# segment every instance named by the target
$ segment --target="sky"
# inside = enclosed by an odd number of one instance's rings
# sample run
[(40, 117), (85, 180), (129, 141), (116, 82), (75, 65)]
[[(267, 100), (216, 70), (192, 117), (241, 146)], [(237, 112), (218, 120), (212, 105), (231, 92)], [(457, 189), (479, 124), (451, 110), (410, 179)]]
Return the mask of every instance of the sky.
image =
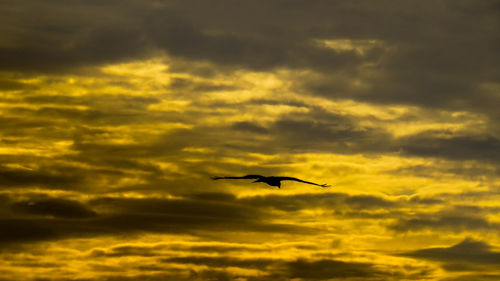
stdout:
[[(338, 0), (215, 0), (72, 0), (2, 0), (0, 4), (0, 281), (246, 280), (251, 281), (282, 280), (387, 281), (410, 280), (445, 281), (500, 281), (500, 26), (500, 1), (491, 0)], [(327, 188), (285, 180), (279, 188), (246, 180), (211, 180), (212, 176), (243, 176), (249, 174), (293, 177), (331, 186)]]

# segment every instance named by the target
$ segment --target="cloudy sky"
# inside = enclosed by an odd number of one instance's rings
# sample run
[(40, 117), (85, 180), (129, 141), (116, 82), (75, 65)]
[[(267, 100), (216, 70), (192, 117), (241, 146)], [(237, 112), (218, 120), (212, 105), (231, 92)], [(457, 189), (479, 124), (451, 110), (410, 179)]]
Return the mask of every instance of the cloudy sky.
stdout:
[[(3, 0), (0, 4), (0, 281), (252, 280), (379, 280), (485, 281), (500, 280), (500, 4), (499, 0), (378, 0), (240, 0), (114, 0), (34, 1)], [(326, 188), (285, 181), (280, 189), (248, 180), (211, 180), (210, 176), (242, 176), (248, 174), (292, 176), (333, 187)]]

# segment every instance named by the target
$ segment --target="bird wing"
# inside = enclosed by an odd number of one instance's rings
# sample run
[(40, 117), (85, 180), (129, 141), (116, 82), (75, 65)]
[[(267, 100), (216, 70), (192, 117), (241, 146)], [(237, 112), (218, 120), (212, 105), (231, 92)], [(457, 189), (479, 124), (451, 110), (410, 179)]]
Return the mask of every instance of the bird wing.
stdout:
[(281, 181), (286, 180), (287, 180), (300, 182), (308, 184), (310, 184), (323, 187), (328, 187), (331, 185), (323, 184), (322, 185), (311, 182), (306, 181), (302, 180), (292, 177), (277, 177), (275, 178)]
[(258, 179), (265, 178), (264, 176), (258, 175), (245, 175), (247, 176), (237, 177), (212, 177), (213, 180), (226, 179)]

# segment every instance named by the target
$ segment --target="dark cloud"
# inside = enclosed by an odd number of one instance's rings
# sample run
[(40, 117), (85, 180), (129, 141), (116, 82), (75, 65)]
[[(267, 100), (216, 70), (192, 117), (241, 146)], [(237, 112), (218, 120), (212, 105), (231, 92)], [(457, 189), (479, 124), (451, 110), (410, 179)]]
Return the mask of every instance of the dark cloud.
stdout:
[(346, 262), (334, 260), (323, 260), (311, 261), (300, 259), (287, 264), (289, 268), (291, 278), (302, 278), (306, 280), (315, 279), (323, 280), (333, 278), (347, 278), (354, 277), (365, 278), (378, 277), (384, 273), (376, 269), (373, 265), (368, 263)]
[[(350, 66), (367, 60), (354, 51), (337, 52), (316, 46), (307, 41), (283, 41), (273, 40), (268, 37), (255, 36), (251, 34), (245, 35), (230, 33), (225, 33), (214, 35), (208, 34), (189, 24), (180, 23), (167, 28), (156, 36), (157, 43), (170, 54), (188, 59), (203, 60), (208, 60), (227, 66), (249, 68), (253, 70), (268, 70), (278, 67), (309, 68), (307, 67), (329, 70)], [(162, 27), (161, 23), (154, 24)], [(377, 57), (374, 52), (372, 56)]]
[(354, 208), (381, 208), (392, 207), (396, 205), (396, 203), (379, 197), (367, 195), (357, 195), (353, 196), (348, 197), (345, 201)]
[[(39, 188), (45, 190), (87, 191), (88, 192), (101, 188), (102, 180), (106, 179), (110, 182), (116, 181), (128, 175), (124, 172), (112, 167), (105, 167), (101, 168), (97, 167), (83, 167), (71, 164), (61, 164), (58, 160), (62, 161), (67, 160), (62, 157), (59, 159), (47, 157), (30, 155), (19, 157), (6, 157), (5, 162), (15, 163), (18, 167), (0, 167), (0, 186), (3, 190)], [(136, 165), (133, 167), (140, 167), (147, 170), (147, 167)], [(31, 168), (33, 163), (37, 163), (37, 167)], [(127, 162), (120, 165), (126, 167)]]
[(280, 135), (284, 135), (285, 138), (289, 138), (293, 137), (296, 139), (304, 141), (307, 135), (308, 140), (317, 141), (319, 142), (324, 141), (331, 141), (344, 142), (362, 138), (368, 135), (364, 132), (351, 127), (350, 122), (340, 116), (338, 116), (328, 123), (324, 123), (320, 121), (315, 121), (309, 120), (305, 121), (299, 120), (280, 120), (273, 124), (273, 129)]
[(5, 91), (10, 91), (21, 90), (29, 87), (30, 86), (20, 82), (16, 81), (18, 80), (10, 79), (0, 79), (0, 90)]
[(98, 249), (93, 249), (90, 255), (92, 257), (112, 257), (135, 256), (151, 257), (158, 256), (164, 256), (165, 251), (169, 251), (197, 253), (218, 253), (243, 252), (255, 252), (264, 251), (265, 249), (261, 248), (251, 247), (247, 245), (221, 244), (214, 245), (192, 244), (162, 244), (154, 246), (147, 246), (125, 245), (114, 247), (108, 250)]
[[(237, 198), (233, 194), (221, 193), (201, 193), (182, 199), (164, 199), (146, 198), (142, 199), (122, 198), (97, 198), (84, 203), (72, 200), (56, 198), (35, 196), (30, 199), (18, 200), (7, 199), (17, 218), (3, 218), (2, 223), (8, 231), (4, 232), (0, 240), (4, 243), (38, 241), (77, 237), (87, 237), (116, 234), (131, 235), (144, 232), (161, 233), (187, 233), (198, 235), (204, 232), (244, 231), (306, 234), (318, 231), (304, 226), (272, 223), (267, 219), (272, 210), (295, 211), (320, 208), (326, 210), (339, 217), (349, 218), (356, 217), (367, 219), (379, 217), (387, 218), (402, 215), (400, 208), (412, 204), (420, 204), (407, 199), (393, 201), (374, 196), (362, 195), (350, 195), (339, 193), (313, 194), (300, 194), (289, 196), (274, 195)], [(399, 231), (417, 230), (428, 227), (450, 228), (455, 229), (488, 228), (493, 226), (485, 220), (475, 216), (465, 217), (455, 217), (443, 215), (439, 217), (399, 220), (392, 228)], [(123, 248), (100, 254), (106, 256), (134, 254), (141, 255), (151, 255), (151, 251), (147, 249)], [(214, 250), (222, 252), (244, 250), (237, 247), (207, 246), (193, 247), (183, 249), (198, 252)], [(481, 210), (470, 209), (461, 212), (475, 214)], [(381, 214), (370, 212), (388, 209), (391, 211)], [(183, 250), (178, 247), (170, 250)], [(51, 216), (42, 218), (36, 216)]]
[[(2, 61), (0, 67), (4, 70), (9, 70), (27, 72), (44, 72), (48, 71), (53, 72), (70, 71), (76, 68), (90, 65), (115, 62), (126, 59), (128, 55), (138, 58), (143, 51), (144, 40), (141, 40), (140, 34), (136, 31), (117, 28), (105, 30), (82, 30), (78, 31), (74, 30), (75, 33), (80, 35), (80, 38), (74, 38), (75, 42), (64, 42), (64, 41), (74, 39), (67, 36), (61, 38), (63, 41), (53, 45), (44, 47), (27, 45), (14, 48), (8, 48), (4, 47), (0, 49), (0, 57)], [(123, 44), (116, 45), (117, 42), (122, 42)], [(28, 42), (32, 44), (36, 44), (36, 42)], [(64, 44), (68, 44), (67, 48)]]
[(455, 160), (480, 160), (497, 162), (500, 157), (500, 139), (490, 135), (468, 136), (445, 136), (433, 135), (433, 131), (424, 133), (410, 136), (402, 140), (402, 150), (407, 154), (428, 157), (440, 157)]
[[(285, 278), (301, 278), (301, 280), (323, 280), (337, 278), (364, 278), (368, 280), (379, 280), (382, 278), (405, 273), (390, 273), (377, 269), (374, 264), (357, 262), (347, 262), (329, 259), (313, 260), (299, 259), (292, 261), (288, 261), (280, 259), (262, 258), (239, 258), (220, 256), (222, 257), (209, 257), (188, 256), (184, 257), (178, 257), (163, 259), (162, 262), (200, 265), (204, 265), (213, 268), (240, 267), (241, 268), (258, 269), (268, 274), (261, 277), (268, 281), (267, 277), (273, 280)], [(249, 280), (262, 280), (257, 277)]]
[(499, 173), (499, 168), (491, 165), (483, 165), (479, 162), (472, 163), (468, 162), (462, 162), (456, 161), (451, 164), (444, 164), (437, 162), (434, 166), (425, 165), (412, 165), (386, 171), (389, 173), (395, 175), (409, 175), (421, 177), (431, 178), (460, 177), (471, 180), (481, 181), (495, 178)]
[(201, 92), (229, 91), (238, 89), (236, 86), (212, 83), (208, 82), (198, 82), (191, 79), (183, 78), (173, 78), (169, 86), (172, 90), (181, 91), (184, 93), (189, 92), (193, 92), (197, 94)]
[[(496, 151), (500, 151), (500, 141), (497, 137), (487, 134), (460, 134), (444, 131), (428, 131), (403, 137), (396, 138), (380, 127), (373, 127), (361, 126), (359, 121), (352, 116), (338, 115), (314, 110), (307, 114), (296, 114), (292, 116), (286, 116), (270, 124), (262, 125), (246, 121), (233, 123), (230, 129), (257, 134), (265, 134), (274, 140), (260, 150), (269, 150), (273, 152), (279, 152), (285, 150), (326, 152), (325, 151), (347, 154), (360, 153), (366, 154), (395, 153), (411, 156), (441, 158), (455, 161), (462, 160), (472, 160), (490, 162), (497, 162), (500, 157)], [(277, 142), (279, 146), (272, 145)]]
[(429, 205), (435, 205), (444, 203), (446, 202), (442, 199), (438, 198), (433, 198), (425, 197), (423, 198), (419, 196), (414, 196), (409, 199), (409, 202), (418, 204)]
[(186, 257), (175, 257), (161, 260), (162, 262), (169, 263), (193, 264), (196, 265), (205, 265), (211, 267), (232, 267), (251, 268), (255, 268), (259, 269), (264, 270), (268, 267), (274, 265), (280, 261), (280, 260), (265, 258), (246, 258), (224, 257), (209, 257), (191, 256)]
[(87, 218), (92, 217), (97, 215), (96, 213), (78, 201), (61, 199), (57, 198), (48, 198), (46, 199), (32, 200), (16, 202), (10, 206), (14, 211), (26, 214), (35, 215), (42, 215), (40, 216), (48, 215), (56, 217), (67, 218)]
[[(493, 50), (498, 44), (498, 36), (488, 29), (480, 22), (498, 22), (498, 6), (492, 1), (488, 1), (483, 5), (477, 5), (471, 1), (454, 2), (444, 1), (432, 8), (413, 1), (404, 7), (388, 1), (384, 2), (396, 12), (390, 16), (383, 16), (383, 20), (370, 18), (382, 11), (368, 5), (364, 0), (353, 5), (342, 21), (346, 32), (354, 21), (347, 16), (364, 12), (365, 21), (357, 25), (358, 30), (351, 30), (351, 35), (345, 35), (351, 38), (357, 34), (364, 36), (368, 34), (384, 41), (390, 46), (378, 62), (376, 68), (360, 67), (355, 71), (343, 74), (346, 79), (331, 79), (331, 75), (325, 74), (323, 79), (312, 79), (305, 83), (305, 89), (327, 97), (339, 97), (391, 104), (412, 104), (427, 107), (469, 110), (495, 115), (494, 105), (499, 99), (487, 91), (480, 89), (479, 85), (488, 81), (497, 81), (498, 73), (494, 66), (500, 58)], [(350, 79), (362, 79), (366, 87), (354, 87), (345, 80)], [(373, 20), (378, 23), (368, 27), (369, 20)], [(413, 31), (404, 35), (402, 30)], [(331, 25), (336, 26), (337, 21), (333, 21)], [(392, 28), (385, 24), (395, 24)], [(469, 9), (476, 12), (469, 14)], [(387, 29), (381, 29), (384, 25)], [(384, 30), (385, 34), (379, 33)]]
[(141, 233), (178, 233), (200, 235), (204, 232), (250, 232), (287, 233), (306, 234), (315, 232), (313, 228), (295, 225), (274, 223), (263, 220), (264, 212), (257, 209), (232, 203), (198, 200), (176, 199), (131, 199), (103, 198), (90, 200), (86, 206), (75, 201), (52, 198), (43, 200), (35, 200), (35, 205), (29, 205), (30, 201), (19, 203), (14, 203), (13, 209), (29, 215), (51, 215), (55, 218), (7, 218), (1, 219), (0, 223), (5, 230), (0, 235), (0, 243), (13, 243), (52, 240), (67, 238), (100, 236), (105, 235), (131, 235)]
[[(74, 3), (73, 7), (62, 5), (56, 1), (49, 2), (44, 4), (32, 2), (27, 2), (22, 5), (14, 1), (3, 2), (0, 12), (5, 19), (9, 27), (2, 28), (3, 34), (10, 40), (10, 44), (2, 44), (0, 48), (0, 57), (2, 62), (0, 68), (24, 72), (41, 71), (66, 71), (78, 67), (121, 60), (131, 56), (136, 57), (143, 53), (147, 47), (140, 30), (135, 27), (134, 23), (137, 17), (127, 16), (132, 1), (118, 9), (114, 9), (112, 3), (103, 4), (93, 3)], [(39, 17), (40, 12), (48, 17)], [(114, 15), (110, 17), (110, 13)]]
[[(176, 3), (174, 7), (184, 10), (187, 18), (194, 23), (188, 30), (184, 46), (191, 42), (205, 42), (205, 47), (195, 50), (190, 49), (181, 55), (195, 57), (204, 57), (220, 63), (232, 63), (249, 67), (281, 65), (317, 69), (325, 74), (319, 85), (313, 82), (307, 89), (325, 96), (360, 99), (375, 102), (413, 104), (425, 106), (478, 110), (482, 108), (493, 114), (495, 96), (478, 88), (482, 82), (495, 81), (498, 74), (495, 66), (499, 58), (495, 49), (498, 44), (498, 30), (485, 27), (498, 22), (498, 7), (492, 0), (481, 4), (471, 1), (444, 1), (437, 5), (428, 5), (415, 1), (401, 5), (392, 1), (386, 1), (377, 8), (367, 1), (351, 2), (336, 2), (316, 1), (313, 5), (298, 1), (286, 4), (278, 1), (267, 3), (256, 1), (236, 7), (230, 3), (220, 6), (209, 6), (212, 13), (204, 14), (184, 3)], [(375, 48), (363, 57), (351, 52), (340, 53), (332, 50), (323, 50), (309, 43), (312, 38), (333, 39), (380, 40), (385, 46)], [(354, 88), (347, 80), (361, 79), (368, 84), (367, 91)], [(220, 41), (232, 48), (222, 56), (211, 51), (217, 47)], [(221, 31), (216, 35), (208, 35), (196, 30), (194, 26), (204, 26)], [(234, 17), (215, 17), (230, 10)], [(253, 62), (245, 62), (244, 54), (252, 54)], [(193, 6), (204, 7), (203, 3), (193, 0)], [(331, 79), (339, 74), (347, 79)], [(240, 46), (242, 40), (247, 40), (245, 47)], [(248, 10), (253, 11), (252, 18), (248, 17)], [(231, 32), (237, 32), (238, 36), (230, 36)], [(374, 67), (364, 66), (370, 61)], [(330, 73), (342, 69), (334, 75)]]
[[(1, 118), (6, 121), (0, 128), (9, 135), (37, 136), (45, 138), (53, 137), (57, 136), (61, 138), (71, 139), (72, 133), (78, 135), (83, 126), (113, 126), (137, 124), (149, 124), (175, 122), (175, 121), (159, 114), (151, 113), (146, 111), (148, 106), (160, 102), (159, 98), (134, 97), (123, 95), (110, 96), (104, 94), (100, 96), (91, 95), (87, 96), (83, 96), (78, 99), (62, 96), (26, 95), (23, 100), (34, 105), (39, 105), (39, 108), (15, 107), (11, 107), (6, 113), (8, 117)], [(85, 106), (90, 108), (68, 108), (69, 105), (74, 106)], [(66, 126), (69, 131), (62, 131), (59, 127)], [(47, 130), (36, 130), (42, 128)]]
[(273, 195), (249, 197), (240, 199), (241, 202), (252, 206), (273, 208), (285, 211), (295, 211), (305, 209), (321, 208), (327, 210), (340, 210), (345, 208), (354, 209), (374, 209), (392, 207), (396, 207), (398, 202), (387, 200), (379, 197), (364, 195), (356, 195), (352, 196), (342, 193), (321, 193), (319, 194), (298, 194), (289, 196)]
[(46, 128), (52, 125), (54, 125), (57, 123), (53, 120), (31, 120), (27, 118), (2, 116), (0, 119), (1, 123), (0, 128), (5, 137), (12, 136), (25, 136), (28, 132), (32, 134), (43, 128)]
[(456, 271), (469, 271), (467, 264), (478, 265), (487, 265), (498, 266), (500, 261), (500, 252), (494, 251), (491, 246), (484, 242), (475, 240), (468, 238), (461, 242), (450, 247), (440, 247), (423, 249), (405, 253), (403, 255), (416, 258), (432, 260), (444, 262), (446, 269)]
[(418, 214), (412, 217), (405, 216), (404, 218), (399, 218), (394, 224), (390, 225), (390, 228), (399, 232), (418, 231), (426, 229), (451, 231), (455, 232), (472, 231), (497, 231), (499, 227), (498, 224), (488, 221), (488, 219), (481, 215), (465, 210), (455, 210), (451, 211), (441, 211), (431, 214)]
[(28, 242), (46, 240), (50, 240), (61, 237), (58, 232), (58, 229), (53, 229), (52, 220), (42, 219), (44, 220), (22, 219), (0, 219), (0, 225), (5, 231), (0, 232), (0, 244), (9, 244), (23, 242)]
[[(352, 52), (337, 53), (313, 45), (307, 40), (294, 40), (274, 39), (258, 30), (237, 33), (227, 29), (231, 24), (215, 33), (208, 32), (200, 27), (210, 23), (193, 24), (191, 16), (202, 12), (202, 10), (181, 11), (191, 6), (171, 4), (166, 8), (160, 8), (152, 2), (135, 3), (131, 1), (117, 9), (111, 4), (77, 3), (78, 9), (74, 10), (54, 3), (38, 8), (53, 16), (35, 24), (36, 13), (35, 9), (20, 9), (24, 7), (12, 1), (4, 5), (4, 14), (8, 11), (12, 14), (7, 19), (12, 26), (25, 29), (25, 33), (17, 34), (8, 29), (4, 31), (17, 45), (12, 46), (6, 45), (0, 51), (3, 69), (9, 69), (25, 71), (59, 71), (74, 67), (112, 62), (129, 58), (136, 58), (149, 53), (154, 47), (166, 51), (171, 55), (196, 60), (209, 60), (219, 64), (256, 69), (267, 69), (287, 65), (298, 67), (316, 66), (330, 68), (359, 61), (359, 54)], [(201, 2), (190, 7), (202, 7)], [(37, 34), (44, 34), (42, 38)], [(109, 17), (110, 11), (113, 17)]]
[[(498, 190), (492, 189), (487, 190), (475, 190), (460, 192), (445, 192), (437, 194), (432, 198), (444, 201), (444, 203), (452, 201), (457, 203), (458, 205), (460, 201), (465, 206), (469, 206), (473, 202), (480, 202), (485, 199), (496, 198), (500, 194)], [(494, 210), (495, 207), (490, 208), (485, 206), (481, 206), (479, 210), (474, 211), (474, 215), (483, 215)]]
[(110, 250), (104, 251), (106, 250), (96, 249), (92, 250), (89, 256), (93, 258), (108, 257), (113, 257), (136, 256), (140, 256), (147, 257), (160, 255), (155, 248), (149, 247), (127, 246), (117, 246), (119, 247), (114, 247)]
[(165, 214), (181, 214), (185, 216), (202, 216), (208, 218), (218, 218), (249, 220), (262, 216), (262, 213), (256, 210), (229, 202), (220, 202), (208, 200), (162, 199), (129, 199), (102, 198), (89, 201), (89, 204), (98, 208), (102, 208), (112, 213), (117, 213), (131, 211), (138, 213)]
[[(180, 58), (196, 61), (209, 61), (222, 66), (260, 70), (271, 70), (277, 68), (313, 69), (324, 77), (317, 82), (313, 79), (301, 84), (306, 91), (332, 98), (346, 98), (394, 104), (415, 104), (420, 106), (469, 110), (495, 115), (496, 96), (483, 86), (498, 80), (498, 21), (499, 7), (493, 0), (478, 3), (474, 1), (443, 1), (434, 6), (414, 0), (402, 5), (396, 1), (385, 1), (376, 7), (368, 1), (313, 2), (247, 1), (235, 5), (229, 1), (222, 1), (216, 5), (207, 6), (203, 1), (173, 1), (163, 5), (153, 1), (128, 1), (117, 8), (112, 1), (105, 3), (79, 2), (72, 9), (57, 2), (51, 2), (44, 5), (27, 2), (8, 1), (1, 6), (1, 13), (7, 24), (2, 29), (7, 41), (0, 44), (0, 67), (5, 70), (30, 71), (61, 71), (77, 67), (121, 61), (148, 56), (155, 50), (164, 51), (174, 58)], [(314, 43), (314, 39), (337, 40), (351, 40), (351, 47), (328, 48)], [(362, 88), (353, 87), (351, 81), (362, 79), (367, 87)], [(48, 16), (42, 18), (38, 16), (40, 9)]]
[(243, 121), (241, 122), (237, 122), (232, 125), (232, 129), (255, 133), (262, 134), (266, 134), (270, 133), (270, 130), (269, 130), (264, 127), (254, 124), (250, 122)]
[(188, 194), (188, 196), (194, 199), (197, 199), (209, 201), (218, 201), (233, 202), (237, 199), (235, 195), (230, 193), (217, 192), (213, 192), (207, 193), (209, 192), (203, 192), (205, 193), (200, 193)]
[[(62, 279), (56, 278), (37, 278), (37, 281), (98, 281), (102, 280), (107, 281), (131, 281), (135, 280), (156, 281), (170, 280), (187, 281), (227, 281), (245, 278), (244, 280), (255, 281), (269, 281), (273, 280), (282, 281), (288, 280), (284, 277), (279, 275), (273, 275), (269, 276), (265, 275), (261, 276), (252, 276), (237, 274), (227, 270), (207, 269), (196, 269), (186, 270), (167, 268), (155, 265), (149, 265), (136, 267), (143, 272), (149, 271), (145, 273), (133, 275), (127, 275), (116, 273), (112, 275), (108, 274), (105, 276), (89, 279), (78, 278), (74, 279), (70, 279), (66, 278)], [(4, 279), (7, 281), (14, 281), (12, 280)]]
[[(276, 121), (265, 124), (260, 124), (247, 121), (233, 123), (230, 128), (233, 131), (242, 131), (246, 133), (262, 134), (272, 138), (263, 145), (259, 145), (260, 152), (273, 153), (279, 153), (292, 150), (299, 152), (333, 152), (342, 154), (391, 152), (397, 150), (397, 145), (390, 133), (379, 127), (361, 126), (354, 116), (331, 113), (315, 107), (307, 107), (310, 109), (308, 113), (297, 113), (285, 115)], [(288, 105), (287, 101), (283, 104)]]
[(462, 275), (457, 277), (453, 277), (442, 279), (444, 281), (466, 281), (470, 280), (483, 281), (494, 281), (499, 279), (500, 275), (496, 274), (465, 274), (467, 275)]
[(191, 246), (186, 249), (192, 252), (209, 253), (219, 253), (236, 252), (240, 251), (253, 252), (265, 251), (265, 249), (261, 249), (253, 247), (244, 246), (228, 245), (208, 246), (199, 245), (197, 246)]
[(25, 187), (42, 186), (57, 189), (72, 189), (82, 180), (76, 175), (67, 174), (48, 169), (35, 170), (6, 168), (0, 167), (0, 186), (7, 187)]

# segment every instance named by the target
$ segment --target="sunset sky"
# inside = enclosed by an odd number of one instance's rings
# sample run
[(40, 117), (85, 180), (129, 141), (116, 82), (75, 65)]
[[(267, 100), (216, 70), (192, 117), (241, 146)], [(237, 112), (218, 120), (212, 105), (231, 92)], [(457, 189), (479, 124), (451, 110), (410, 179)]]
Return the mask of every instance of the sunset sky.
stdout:
[[(0, 281), (111, 281), (214, 280), (282, 281), (287, 280), (384, 281), (417, 280), (440, 281), (500, 281), (500, 2), (495, 0), (329, 0), (70, 0), (1, 0), (0, 13)], [(248, 180), (212, 180), (211, 176), (243, 176), (249, 174), (293, 177), (333, 187), (324, 188), (291, 181), (283, 182), (280, 189)]]

